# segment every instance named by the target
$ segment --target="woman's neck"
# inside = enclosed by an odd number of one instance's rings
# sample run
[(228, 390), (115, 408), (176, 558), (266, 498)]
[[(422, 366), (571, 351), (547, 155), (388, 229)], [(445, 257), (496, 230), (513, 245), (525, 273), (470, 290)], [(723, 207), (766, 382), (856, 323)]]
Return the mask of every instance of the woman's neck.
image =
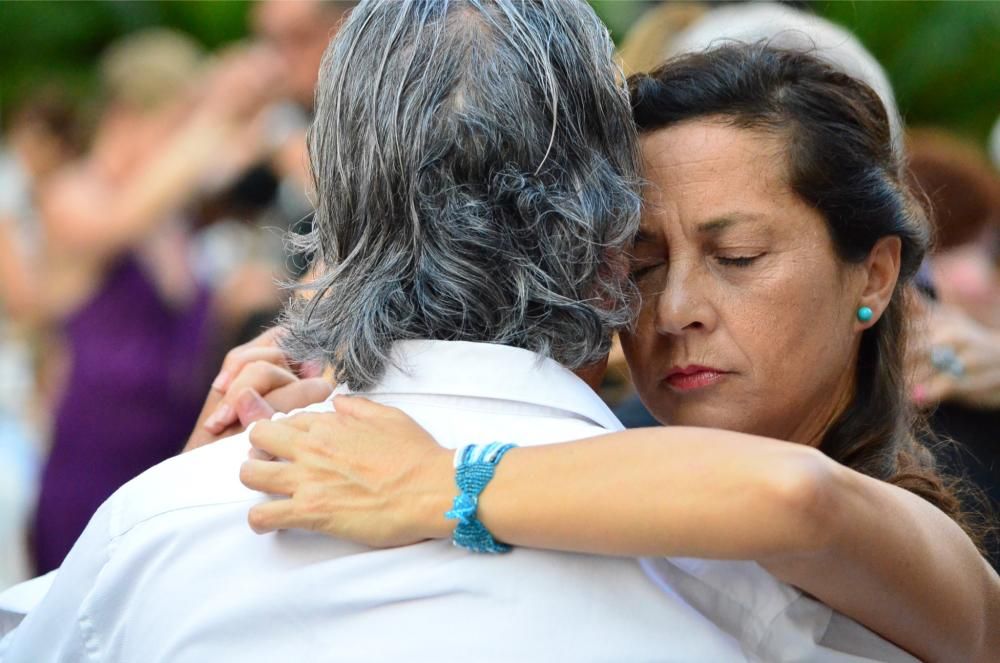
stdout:
[(854, 371), (849, 371), (840, 381), (836, 389), (832, 392), (835, 396), (819, 407), (812, 410), (810, 416), (806, 416), (798, 427), (788, 439), (793, 442), (804, 444), (817, 448), (822, 444), (827, 432), (849, 407), (855, 394)]

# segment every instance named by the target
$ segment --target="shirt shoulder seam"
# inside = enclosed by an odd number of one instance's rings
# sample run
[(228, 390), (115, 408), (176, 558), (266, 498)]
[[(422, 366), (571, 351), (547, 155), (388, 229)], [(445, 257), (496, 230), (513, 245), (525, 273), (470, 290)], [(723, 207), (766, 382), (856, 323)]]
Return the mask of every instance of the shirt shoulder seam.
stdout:
[(194, 509), (203, 508), (254, 501), (257, 496), (249, 496), (237, 499), (231, 499), (191, 504), (163, 509), (128, 524), (127, 526), (123, 524), (119, 524), (116, 530), (111, 533), (110, 537), (112, 541), (116, 541), (130, 533), (134, 529), (139, 526), (157, 518), (173, 513)]

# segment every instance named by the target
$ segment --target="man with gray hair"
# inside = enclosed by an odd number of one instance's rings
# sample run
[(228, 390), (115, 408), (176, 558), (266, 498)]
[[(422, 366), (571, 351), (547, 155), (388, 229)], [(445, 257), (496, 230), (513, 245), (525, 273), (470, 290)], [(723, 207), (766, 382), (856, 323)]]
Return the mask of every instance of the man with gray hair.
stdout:
[(452, 1), (371, 4), (360, 7), (325, 56), (310, 139), (311, 164), (317, 191), (315, 230), (304, 246), (327, 268), (315, 285), (317, 296), (299, 300), (286, 319), (292, 353), (298, 360), (321, 359), (334, 367), (337, 382), (358, 390), (379, 382), (394, 342), (414, 339), (494, 343), (526, 349), (575, 369), (598, 362), (608, 353), (611, 333), (631, 320), (623, 259), (639, 220), (637, 140), (626, 93), (612, 61), (606, 30), (585, 3), (556, 1), (506, 2)]
[[(631, 320), (630, 292), (622, 260), (639, 222), (637, 143), (627, 98), (606, 31), (586, 4), (575, 0), (422, 0), (395, 2), (363, 2), (344, 25), (324, 59), (310, 149), (317, 192), (316, 228), (307, 241), (322, 268), (312, 296), (298, 301), (288, 312), (289, 347), (299, 359), (324, 358), (344, 388), (406, 411), (448, 447), (511, 438), (523, 444), (544, 444), (620, 430), (620, 425), (581, 377), (608, 352), (611, 333)], [(758, 660), (756, 644), (768, 636), (780, 658), (830, 660), (812, 640), (830, 618), (829, 609), (804, 599), (786, 613), (791, 590), (750, 562), (719, 563), (708, 573), (663, 563), (522, 549), (503, 556), (477, 555), (438, 541), (378, 551), (311, 532), (289, 531), (258, 537), (245, 525), (248, 508), (267, 499), (240, 484), (237, 473), (250, 448), (245, 433), (164, 462), (126, 485), (102, 506), (68, 557), (44, 600), (0, 644), (0, 658), (9, 662), (287, 660), (644, 660), (705, 661)], [(328, 401), (310, 410), (331, 411)]]

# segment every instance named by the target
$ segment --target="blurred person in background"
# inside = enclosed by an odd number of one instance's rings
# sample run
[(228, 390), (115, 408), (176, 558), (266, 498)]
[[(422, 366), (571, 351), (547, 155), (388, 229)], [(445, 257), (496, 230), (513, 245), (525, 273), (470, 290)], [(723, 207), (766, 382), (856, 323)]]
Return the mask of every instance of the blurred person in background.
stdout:
[[(931, 423), (936, 431), (959, 442), (956, 461), (987, 493), (1000, 509), (1000, 176), (980, 148), (940, 129), (916, 129), (907, 133), (910, 177), (919, 191), (926, 197), (936, 229), (936, 247), (928, 262), (929, 287), (923, 308), (925, 317), (918, 328), (924, 340), (910, 355), (915, 403), (931, 410)], [(1000, 557), (994, 549), (994, 565)]]
[[(306, 133), (312, 114), (314, 93), (323, 52), (340, 23), (355, 3), (343, 1), (295, 0), (262, 0), (252, 6), (249, 19), (256, 41), (273, 53), (278, 72), (272, 92), (273, 100), (262, 113), (261, 156), (216, 197), (215, 204), (239, 217), (257, 217), (256, 225), (273, 226), (280, 230), (294, 228), (296, 233), (306, 233), (310, 229), (312, 209), (306, 152)], [(262, 326), (269, 326), (277, 311), (277, 307), (269, 311), (260, 311), (237, 336), (241, 342), (258, 333)], [(256, 228), (241, 224), (215, 224), (213, 234), (252, 236), (259, 234)], [(300, 277), (308, 267), (308, 256), (296, 254), (290, 257), (287, 265), (293, 277)]]
[(0, 155), (0, 305), (8, 317), (28, 323), (36, 309), (31, 276), (33, 258), (37, 257), (40, 239), (36, 194), (54, 172), (79, 155), (81, 151), (81, 133), (75, 112), (65, 94), (57, 86), (47, 85), (37, 90), (13, 113), (5, 132), (5, 146)]
[(27, 516), (35, 496), (37, 476), (39, 439), (42, 433), (38, 407), (40, 394), (36, 381), (35, 355), (42, 347), (36, 315), (40, 232), (34, 195), (53, 172), (80, 153), (80, 135), (76, 117), (62, 90), (54, 86), (45, 86), (32, 94), (13, 114), (6, 129), (4, 150), (0, 151), (0, 588), (9, 585), (29, 575), (24, 533)]
[[(346, 0), (262, 0), (253, 5), (250, 22), (257, 41), (275, 52), (280, 71), (274, 99), (263, 112), (262, 158), (239, 177), (220, 197), (224, 207), (242, 209), (246, 215), (260, 217), (258, 224), (266, 223), (279, 229), (290, 229), (296, 235), (307, 235), (312, 226), (311, 180), (309, 175), (306, 142), (307, 129), (312, 117), (315, 91), (322, 55), (343, 21), (357, 3)], [(222, 371), (213, 385), (213, 397), (205, 406), (189, 446), (197, 446), (239, 424), (241, 411), (247, 416), (261, 412), (260, 394), (243, 393), (239, 384), (230, 392), (231, 380), (239, 371)], [(279, 310), (261, 310), (247, 320), (244, 328), (233, 334), (237, 346), (230, 351), (226, 365), (270, 357), (274, 354), (258, 340), (258, 336), (269, 345), (271, 333), (261, 334), (261, 330), (272, 326)], [(328, 393), (327, 383), (315, 378), (309, 367), (290, 366), (284, 362), (279, 366), (266, 362), (256, 367), (257, 374), (268, 374), (268, 383), (276, 388), (300, 377), (309, 378), (315, 395)], [(206, 234), (210, 254), (220, 234), (247, 236), (260, 235), (242, 223), (216, 224)], [(312, 256), (293, 250), (284, 265), (292, 279), (306, 276)], [(285, 403), (279, 392), (278, 403)], [(229, 258), (238, 261), (243, 255)]]
[(981, 324), (994, 329), (1000, 329), (1000, 174), (989, 161), (981, 148), (941, 129), (918, 128), (907, 131), (907, 145), (912, 179), (927, 198), (935, 224), (936, 244), (931, 263), (931, 276), (937, 298), (944, 304), (960, 309)]
[(881, 66), (850, 31), (807, 10), (785, 4), (764, 1), (742, 3), (664, 2), (645, 13), (630, 30), (618, 52), (627, 74), (647, 72), (663, 63), (668, 58), (721, 45), (728, 41), (751, 43), (764, 39), (772, 46), (812, 52), (841, 70), (864, 81), (874, 89), (890, 111), (894, 145), (898, 148), (902, 147), (901, 123), (891, 85)]
[(214, 316), (210, 290), (195, 278), (188, 255), (190, 232), (183, 208), (207, 181), (243, 167), (232, 160), (264, 100), (277, 72), (265, 54), (240, 53), (206, 68), (202, 53), (188, 38), (162, 29), (130, 35), (108, 49), (100, 62), (106, 98), (88, 155), (59, 169), (38, 192), (41, 245), (35, 302), (36, 316), (59, 331), (68, 357), (65, 377), (53, 417), (50, 451), (44, 467), (32, 531), (34, 562), (38, 573), (57, 567), (97, 507), (121, 484), (179, 450), (197, 414), (218, 342), (212, 327), (225, 323)]
[(357, 2), (343, 0), (262, 0), (253, 7), (251, 19), (254, 31), (259, 37), (274, 48), (281, 62), (282, 72), (280, 83), (283, 95), (310, 114), (313, 110), (315, 90), (323, 55), (339, 24)]

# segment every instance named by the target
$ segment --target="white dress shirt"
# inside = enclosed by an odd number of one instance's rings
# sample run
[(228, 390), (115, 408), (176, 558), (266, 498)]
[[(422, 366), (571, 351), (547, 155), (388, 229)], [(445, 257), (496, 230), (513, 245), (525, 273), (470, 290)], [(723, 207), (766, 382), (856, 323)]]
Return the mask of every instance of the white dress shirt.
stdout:
[[(100, 508), (59, 571), (47, 595), (5, 640), (7, 663), (73, 662), (198, 663), (212, 662), (461, 660), (466, 661), (849, 661), (913, 660), (856, 624), (774, 579), (754, 563), (601, 557), (518, 548), (506, 555), (476, 555), (440, 540), (380, 551), (310, 532), (288, 531), (257, 536), (246, 525), (248, 507), (268, 498), (242, 487), (237, 474), (250, 446), (245, 433), (161, 463), (120, 489)], [(420, 341), (397, 344), (394, 365), (368, 397), (403, 409), (448, 447), (502, 440), (531, 445), (581, 438), (622, 429), (610, 411), (582, 381), (558, 364), (522, 350), (487, 344)], [(309, 409), (329, 412), (329, 400)]]

